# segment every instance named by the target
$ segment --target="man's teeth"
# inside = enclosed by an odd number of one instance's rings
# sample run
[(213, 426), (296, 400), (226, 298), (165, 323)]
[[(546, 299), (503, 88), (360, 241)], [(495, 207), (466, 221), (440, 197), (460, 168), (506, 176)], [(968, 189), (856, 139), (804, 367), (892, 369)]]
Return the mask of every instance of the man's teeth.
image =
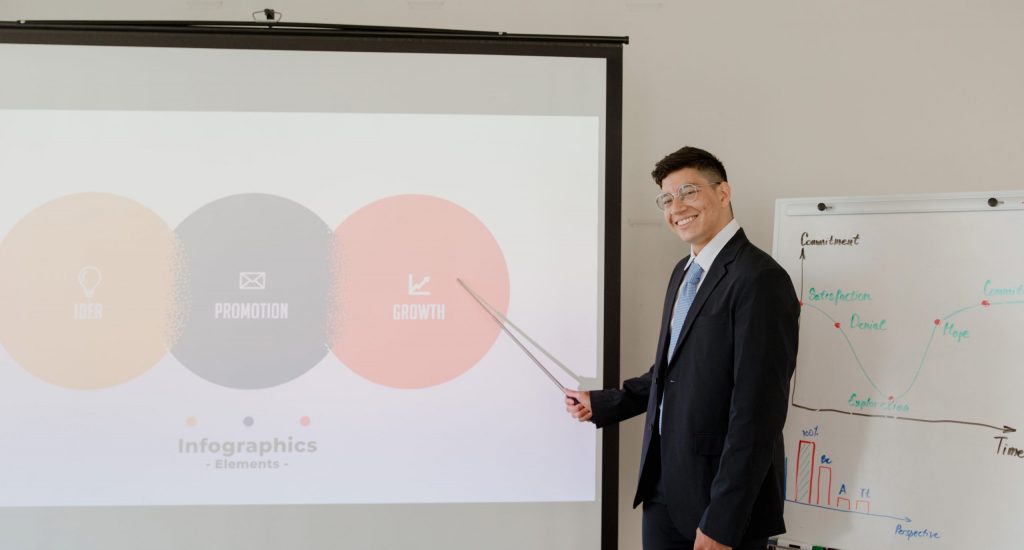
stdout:
[(686, 218), (680, 219), (676, 221), (676, 225), (684, 225), (690, 222), (697, 217), (695, 215)]

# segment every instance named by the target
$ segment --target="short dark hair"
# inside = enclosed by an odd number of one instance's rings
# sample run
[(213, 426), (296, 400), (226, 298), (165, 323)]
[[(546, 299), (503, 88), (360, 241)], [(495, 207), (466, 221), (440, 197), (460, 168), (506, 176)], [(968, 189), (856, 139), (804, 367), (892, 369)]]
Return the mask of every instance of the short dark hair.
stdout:
[(651, 174), (655, 184), (660, 187), (664, 178), (675, 171), (686, 168), (692, 168), (702, 173), (703, 176), (713, 183), (727, 180), (726, 170), (720, 160), (705, 150), (689, 146), (685, 146), (680, 149), (666, 156), (658, 162)]

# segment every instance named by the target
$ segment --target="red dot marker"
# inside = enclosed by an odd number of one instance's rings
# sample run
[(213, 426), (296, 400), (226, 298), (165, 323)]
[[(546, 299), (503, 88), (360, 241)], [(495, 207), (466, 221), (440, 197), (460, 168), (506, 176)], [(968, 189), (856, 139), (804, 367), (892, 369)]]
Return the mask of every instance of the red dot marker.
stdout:
[(803, 303), (805, 302), (801, 300), (799, 303), (802, 308), (805, 304)]
[(840, 327), (840, 323), (837, 322), (834, 324), (835, 328), (839, 329)]
[(935, 325), (937, 326), (941, 324), (941, 320), (939, 319), (935, 319), (934, 322)]
[(981, 303), (982, 306), (986, 307), (990, 306), (990, 302), (987, 300), (983, 300)]
[(894, 398), (891, 394), (888, 398), (889, 402), (890, 401), (894, 400)]
[(305, 427), (310, 425), (310, 418), (308, 416), (304, 416), (299, 419), (300, 425), (301, 425)]

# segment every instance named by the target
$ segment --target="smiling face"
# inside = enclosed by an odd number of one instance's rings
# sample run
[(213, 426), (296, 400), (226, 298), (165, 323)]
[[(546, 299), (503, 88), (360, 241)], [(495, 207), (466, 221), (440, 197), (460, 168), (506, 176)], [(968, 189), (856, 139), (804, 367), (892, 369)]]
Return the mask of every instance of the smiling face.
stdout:
[(665, 220), (680, 239), (691, 245), (694, 254), (698, 254), (703, 247), (723, 228), (731, 221), (732, 217), (729, 205), (732, 190), (726, 180), (716, 185), (712, 182), (707, 180), (701, 172), (693, 168), (684, 168), (672, 172), (661, 181), (662, 192), (675, 193), (681, 186), (689, 184), (697, 186), (699, 190), (688, 202), (676, 198), (664, 211)]

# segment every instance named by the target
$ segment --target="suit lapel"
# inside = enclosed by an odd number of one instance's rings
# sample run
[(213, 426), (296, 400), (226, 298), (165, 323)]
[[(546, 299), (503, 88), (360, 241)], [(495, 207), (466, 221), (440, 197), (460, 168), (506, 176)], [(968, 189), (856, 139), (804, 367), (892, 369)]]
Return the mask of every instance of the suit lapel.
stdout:
[(714, 292), (718, 285), (728, 272), (729, 267), (739, 250), (748, 242), (741, 228), (728, 242), (715, 259), (713, 264), (703, 280), (685, 319), (682, 332), (671, 357), (677, 357), (680, 349), (686, 340), (696, 318), (708, 299)]
[(668, 288), (663, 309), (663, 316), (657, 349), (658, 351), (657, 360), (659, 365), (665, 366), (667, 362), (666, 349), (668, 345), (670, 330), (670, 321), (674, 307), (679, 288), (684, 277), (686, 264), (689, 260), (689, 255), (679, 262), (673, 272)]

